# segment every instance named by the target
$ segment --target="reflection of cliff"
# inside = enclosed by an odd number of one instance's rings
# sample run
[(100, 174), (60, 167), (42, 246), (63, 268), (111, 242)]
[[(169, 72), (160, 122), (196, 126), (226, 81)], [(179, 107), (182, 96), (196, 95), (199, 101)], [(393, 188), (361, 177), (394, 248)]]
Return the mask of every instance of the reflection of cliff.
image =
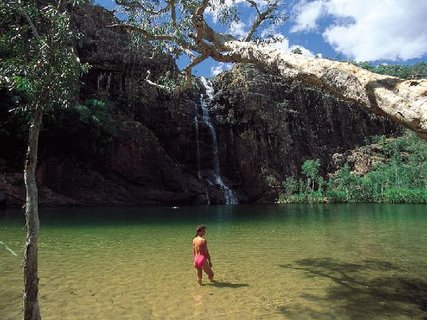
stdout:
[[(153, 80), (168, 72), (173, 74), (178, 71), (172, 59), (164, 54), (155, 54), (148, 46), (137, 54), (131, 50), (129, 35), (105, 27), (115, 21), (113, 15), (100, 7), (89, 6), (75, 12), (72, 21), (84, 36), (78, 43), (78, 51), (82, 60), (93, 66), (83, 80), (80, 100), (95, 98), (107, 101), (112, 120), (117, 130), (111, 141), (106, 145), (102, 157), (88, 159), (84, 152), (76, 152), (70, 146), (79, 138), (63, 135), (49, 129), (49, 120), (41, 137), (41, 151), (38, 175), (40, 190), (40, 204), (45, 205), (85, 205), (206, 204), (208, 195), (212, 205), (224, 202), (223, 193), (217, 185), (208, 183), (198, 176), (197, 138), (202, 150), (211, 145), (211, 137), (206, 126), (200, 126), (197, 137), (194, 121), (200, 102), (200, 92), (188, 92), (177, 97), (169, 95), (147, 84), (144, 80), (149, 69)], [(344, 103), (295, 82), (291, 83), (248, 67), (239, 67), (215, 80), (216, 93), (209, 107), (218, 138), (220, 175), (237, 193), (240, 201), (247, 202), (274, 198), (276, 186), (284, 176), (297, 171), (304, 159), (320, 158), (324, 164), (329, 162), (332, 154), (362, 144), (366, 135), (393, 132), (397, 129), (387, 121), (369, 115), (355, 106)], [(22, 205), (24, 198), (21, 173), (0, 175), (0, 201), (9, 205)], [(66, 119), (67, 126), (76, 128), (78, 119)], [(202, 162), (207, 155), (201, 154)], [(65, 134), (68, 128), (61, 128)]]

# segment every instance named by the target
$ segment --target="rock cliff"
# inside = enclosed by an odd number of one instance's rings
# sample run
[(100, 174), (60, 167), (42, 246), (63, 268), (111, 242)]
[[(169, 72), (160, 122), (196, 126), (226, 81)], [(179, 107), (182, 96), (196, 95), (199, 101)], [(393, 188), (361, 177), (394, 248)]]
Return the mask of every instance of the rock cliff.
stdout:
[(256, 201), (273, 201), (277, 195), (277, 191), (286, 176), (297, 175), (303, 162), (308, 159), (321, 159), (323, 173), (330, 171), (333, 153), (342, 152), (364, 144), (367, 136), (399, 132), (399, 128), (387, 119), (371, 114), (354, 104), (345, 102), (297, 81), (291, 81), (249, 65), (240, 65), (232, 70), (222, 74), (215, 81), (217, 91), (212, 107), (216, 114), (218, 138), (223, 172), (241, 193), (241, 198), (251, 202)]
[[(207, 126), (195, 121), (200, 107), (200, 90), (189, 91), (175, 97), (148, 84), (145, 80), (148, 69), (153, 80), (167, 73), (173, 76), (178, 70), (171, 56), (156, 51), (146, 44), (135, 49), (128, 34), (106, 27), (116, 21), (113, 14), (100, 7), (89, 6), (74, 11), (72, 23), (84, 35), (76, 46), (82, 61), (89, 62), (92, 67), (83, 80), (80, 96), (81, 102), (94, 98), (105, 101), (108, 105), (109, 114), (116, 129), (106, 144), (103, 139), (103, 151), (97, 158), (89, 158), (77, 148), (70, 148), (77, 138), (72, 136), (69, 129), (78, 126), (79, 119), (65, 119), (69, 127), (60, 134), (51, 134), (49, 119), (41, 136), (40, 161), (37, 175), (38, 179), (41, 205), (178, 205), (217, 204), (225, 202), (221, 187), (200, 176), (200, 162), (212, 162), (212, 139)], [(320, 158), (326, 173), (333, 154), (362, 145), (368, 135), (397, 133), (399, 129), (389, 121), (366, 113), (355, 105), (344, 102), (297, 82), (287, 80), (251, 66), (239, 66), (217, 77), (214, 82), (216, 92), (209, 106), (217, 136), (220, 171), (225, 183), (235, 190), (241, 202), (274, 201), (283, 177), (297, 173), (304, 159)], [(11, 206), (23, 205), (25, 199), (22, 173), (3, 167), (0, 177), (0, 204)], [(93, 139), (87, 135), (85, 139)]]

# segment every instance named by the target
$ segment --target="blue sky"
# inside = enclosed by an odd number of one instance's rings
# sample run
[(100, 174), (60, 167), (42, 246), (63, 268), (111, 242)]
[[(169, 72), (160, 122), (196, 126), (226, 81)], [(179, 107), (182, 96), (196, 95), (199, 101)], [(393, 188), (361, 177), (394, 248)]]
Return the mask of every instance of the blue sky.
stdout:
[[(423, 61), (427, 63), (427, 0), (288, 0), (279, 10), (290, 17), (283, 25), (268, 28), (269, 33), (275, 34), (280, 40), (276, 45), (284, 50), (291, 50), (297, 47), (301, 48), (304, 54), (311, 55), (320, 55), (324, 57), (363, 61), (369, 61), (376, 65), (381, 63), (396, 64), (411, 64)], [(241, 21), (226, 28), (215, 23), (217, 11), (206, 12), (206, 17), (211, 25), (239, 37), (249, 29), (250, 22), (255, 16), (252, 8), (243, 0), (225, 0), (225, 6), (237, 3)], [(193, 73), (199, 76), (210, 76), (230, 67), (230, 65), (219, 64), (210, 59), (199, 65), (195, 68)], [(108, 9), (115, 9), (114, 0), (95, 0)], [(181, 68), (186, 65), (186, 59), (182, 58), (177, 62)], [(261, 7), (265, 4), (265, 0), (255, 0)]]

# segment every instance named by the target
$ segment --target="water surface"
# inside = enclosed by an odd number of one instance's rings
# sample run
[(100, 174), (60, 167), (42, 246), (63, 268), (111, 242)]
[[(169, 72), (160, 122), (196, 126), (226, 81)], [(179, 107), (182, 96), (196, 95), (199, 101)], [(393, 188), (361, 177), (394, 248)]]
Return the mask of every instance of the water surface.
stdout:
[[(350, 205), (219, 206), (215, 207), (156, 208), (103, 208), (41, 209), (41, 231), (39, 243), (40, 300), (43, 319), (340, 319), (424, 319), (427, 315), (427, 211), (425, 205), (407, 205), (354, 204)], [(21, 319), (22, 269), (21, 265), (25, 233), (22, 213), (7, 211), (0, 214), (0, 265), (0, 319)], [(207, 225), (207, 238), (217, 282), (211, 284), (204, 275), (204, 286), (197, 285), (193, 267), (191, 243), (195, 226), (201, 222)]]

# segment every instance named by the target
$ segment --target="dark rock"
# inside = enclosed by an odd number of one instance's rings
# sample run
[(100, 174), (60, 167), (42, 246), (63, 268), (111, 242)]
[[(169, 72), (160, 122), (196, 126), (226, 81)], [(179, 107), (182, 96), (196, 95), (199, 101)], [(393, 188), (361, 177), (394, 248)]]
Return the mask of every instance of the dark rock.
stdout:
[(0, 175), (0, 192), (4, 194), (2, 203), (2, 206), (16, 207), (20, 206), (24, 203), (25, 199), (25, 190), (23, 187), (23, 174), (15, 173), (4, 173)]
[(0, 208), (5, 208), (7, 205), (7, 200), (6, 193), (4, 191), (0, 190)]
[(330, 172), (335, 172), (340, 169), (346, 164), (348, 164), (349, 168), (354, 174), (362, 176), (366, 174), (372, 170), (376, 166), (383, 163), (386, 163), (388, 160), (386, 156), (382, 144), (368, 144), (354, 149), (348, 150), (342, 153), (337, 153), (333, 155), (331, 165)]
[[(83, 80), (80, 95), (81, 102), (94, 97), (110, 104), (110, 115), (116, 129), (100, 158), (85, 157), (81, 152), (69, 153), (68, 142), (73, 137), (49, 136), (49, 118), (41, 135), (41, 145), (37, 176), (40, 194), (39, 201), (41, 206), (170, 205), (218, 204), (224, 202), (224, 196), (219, 187), (198, 176), (195, 118), (200, 92), (186, 92), (175, 97), (150, 85), (145, 80), (148, 69), (154, 82), (167, 73), (173, 77), (178, 70), (171, 56), (155, 52), (147, 42), (137, 50), (133, 48), (128, 34), (108, 26), (117, 22), (113, 14), (100, 7), (88, 5), (73, 11), (72, 24), (84, 35), (76, 46), (82, 61), (90, 63), (92, 67)], [(327, 171), (332, 155), (362, 145), (366, 136), (399, 132), (398, 128), (389, 121), (369, 114), (354, 105), (336, 99), (316, 89), (272, 75), (249, 66), (240, 66), (218, 77), (215, 82), (217, 93), (211, 105), (211, 111), (216, 127), (219, 150), (221, 174), (227, 185), (235, 189), (241, 202), (273, 201), (285, 176), (298, 174), (303, 160), (319, 158)], [(0, 204), (7, 200), (7, 206), (22, 206), (25, 200), (22, 173), (4, 172), (0, 177)], [(212, 166), (212, 139), (206, 126), (200, 125), (199, 132), (201, 159), (204, 167)], [(78, 120), (68, 119), (71, 126)]]
[(320, 159), (325, 173), (330, 169), (333, 154), (365, 144), (366, 137), (372, 135), (397, 133), (401, 129), (388, 119), (371, 114), (354, 104), (343, 101), (296, 81), (290, 81), (273, 75), (249, 65), (241, 66), (218, 76), (215, 82), (217, 93), (211, 106), (215, 111), (223, 175), (227, 177), (235, 188), (248, 195), (248, 201), (274, 200), (281, 182), (287, 176), (300, 174), (300, 167), (306, 159)]

